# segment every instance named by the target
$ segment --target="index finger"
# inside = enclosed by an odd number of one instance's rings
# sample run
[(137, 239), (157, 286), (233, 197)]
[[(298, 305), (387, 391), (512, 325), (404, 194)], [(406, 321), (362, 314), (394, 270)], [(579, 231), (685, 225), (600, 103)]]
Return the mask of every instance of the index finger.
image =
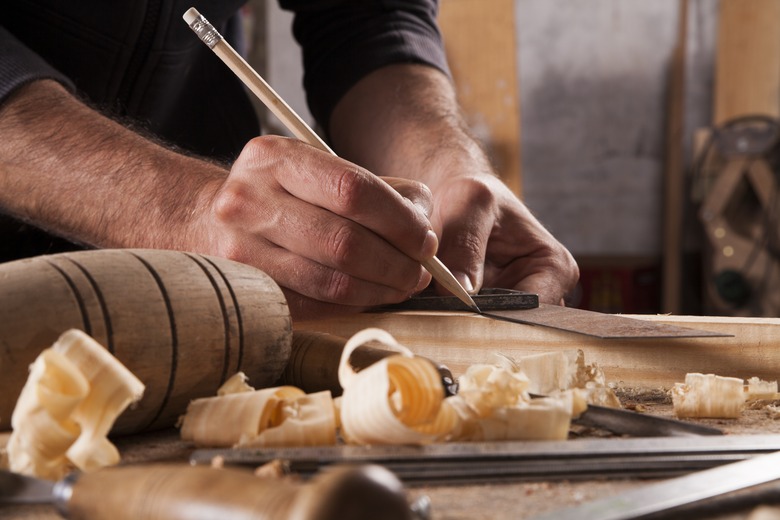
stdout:
[(371, 230), (408, 256), (420, 261), (432, 258), (438, 247), (438, 241), (429, 221), (421, 209), (400, 194), (380, 178), (359, 166), (295, 140), (278, 140), (269, 144), (267, 153), (277, 153), (287, 162), (295, 162), (280, 170), (288, 173), (278, 179), (280, 185), (292, 195), (311, 204), (316, 205), (359, 224)]

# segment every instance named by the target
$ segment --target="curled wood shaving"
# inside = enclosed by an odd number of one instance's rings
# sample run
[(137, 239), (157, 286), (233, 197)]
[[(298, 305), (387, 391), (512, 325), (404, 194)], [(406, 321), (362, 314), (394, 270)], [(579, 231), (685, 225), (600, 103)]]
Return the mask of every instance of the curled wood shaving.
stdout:
[(577, 349), (542, 353), (525, 356), (514, 359), (502, 354), (496, 354), (500, 366), (525, 374), (530, 381), (528, 390), (532, 393), (546, 395), (558, 391), (567, 390), (573, 388), (584, 388), (589, 381), (602, 386), (605, 385), (605, 378), (602, 370), (596, 364), (586, 365), (584, 361), (584, 351)]
[(191, 402), (181, 422), (181, 436), (183, 440), (192, 442), (199, 446), (213, 446), (226, 447), (242, 445), (253, 446), (296, 446), (334, 444), (336, 440), (336, 428), (335, 411), (329, 391), (308, 395), (299, 389), (290, 385), (274, 388), (225, 394), (221, 396), (198, 399)]
[(764, 381), (757, 377), (747, 379), (744, 388), (746, 401), (771, 400), (778, 399), (778, 385), (777, 381)]
[(242, 372), (238, 372), (222, 384), (222, 386), (217, 391), (217, 395), (220, 396), (237, 393), (247, 392), (251, 392), (256, 389), (248, 384), (248, 377)]
[(524, 375), (504, 368), (488, 365), (472, 365), (459, 380), (461, 390), (458, 395), (446, 399), (445, 404), (456, 412), (459, 420), (448, 436), (449, 440), (466, 441), (516, 440), (562, 440), (568, 436), (573, 404), (570, 392), (561, 397), (530, 399), (526, 390), (530, 383)]
[(85, 333), (74, 329), (64, 333), (52, 347), (43, 351), (32, 365), (29, 377), (22, 391), (12, 416), (13, 431), (8, 446), (9, 467), (12, 471), (48, 479), (59, 479), (74, 467), (84, 471), (90, 471), (119, 462), (120, 457), (116, 448), (106, 437), (116, 418), (131, 403), (141, 398), (145, 386), (103, 347)]
[(317, 393), (306, 395), (292, 399), (285, 399), (278, 405), (276, 412), (270, 425), (256, 437), (242, 439), (238, 445), (250, 447), (295, 446), (332, 445), (336, 443), (336, 425), (335, 412), (330, 391), (323, 391)]
[[(429, 360), (416, 357), (406, 348), (398, 344), (394, 338), (383, 329), (364, 329), (351, 337), (343, 350), (339, 368), (339, 380), (344, 391), (340, 401), (341, 433), (347, 442), (362, 444), (420, 444), (432, 442), (449, 431), (456, 420), (451, 410), (442, 411), (444, 392), (439, 373)], [(389, 349), (397, 351), (400, 355), (387, 357), (356, 374), (349, 363), (350, 354), (359, 346), (377, 341)]]
[(621, 403), (612, 389), (607, 386), (605, 376), (600, 366), (594, 363), (589, 365), (585, 363), (584, 352), (580, 349), (567, 350), (530, 355), (515, 359), (500, 353), (495, 355), (497, 365), (511, 371), (523, 373), (529, 381), (528, 392), (533, 394), (546, 395), (556, 395), (564, 391), (576, 389), (583, 390), (586, 403), (617, 408), (621, 408)]
[(737, 418), (741, 415), (745, 402), (744, 381), (738, 378), (717, 376), (713, 374), (690, 373), (686, 375), (684, 383), (676, 383), (671, 391), (672, 395), (674, 413), (679, 417)]

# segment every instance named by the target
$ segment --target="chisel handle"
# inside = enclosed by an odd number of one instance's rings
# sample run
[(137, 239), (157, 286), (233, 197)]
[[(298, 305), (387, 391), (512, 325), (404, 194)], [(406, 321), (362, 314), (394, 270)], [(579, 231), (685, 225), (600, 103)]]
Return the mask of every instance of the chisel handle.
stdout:
[(69, 519), (92, 520), (110, 518), (114, 520), (256, 520), (306, 520), (411, 519), (411, 510), (406, 500), (400, 481), (386, 469), (373, 465), (332, 467), (304, 485), (287, 479), (257, 477), (243, 470), (169, 464), (154, 464), (111, 468), (81, 475), (71, 486), (69, 500), (60, 506)]

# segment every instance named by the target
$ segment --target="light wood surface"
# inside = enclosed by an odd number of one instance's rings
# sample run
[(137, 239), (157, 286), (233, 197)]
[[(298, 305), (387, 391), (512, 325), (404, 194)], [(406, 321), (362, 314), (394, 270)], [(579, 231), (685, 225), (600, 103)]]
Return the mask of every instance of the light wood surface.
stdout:
[(732, 118), (746, 115), (761, 114), (780, 118), (780, 0), (720, 0), (715, 85), (714, 125), (719, 125)]
[(366, 327), (379, 327), (388, 331), (400, 342), (419, 354), (447, 365), (457, 377), (472, 363), (493, 363), (493, 354), (497, 352), (516, 357), (535, 353), (576, 349), (583, 349), (587, 363), (596, 363), (603, 368), (608, 382), (640, 388), (667, 388), (683, 380), (687, 372), (699, 372), (746, 378), (755, 376), (770, 380), (777, 380), (777, 369), (780, 365), (780, 318), (737, 318), (633, 315), (641, 319), (731, 334), (735, 337), (707, 338), (605, 340), (543, 327), (506, 322), (464, 313), (407, 311), (391, 313), (369, 313), (336, 319), (295, 323), (296, 330), (314, 330), (347, 337)]
[(501, 178), (516, 195), (522, 195), (520, 99), (518, 83), (518, 66), (514, 0), (447, 0), (440, 3), (439, 23), (443, 33), (446, 53), (456, 87), (458, 99), (463, 108), (471, 130), (485, 147)]
[(173, 251), (139, 250), (96, 250), (37, 257), (0, 265), (0, 321), (2, 332), (0, 355), (0, 430), (9, 428), (11, 413), (28, 375), (28, 367), (42, 350), (51, 346), (64, 331), (74, 327), (85, 331), (111, 352), (147, 386), (143, 399), (119, 418), (114, 431), (128, 432), (171, 426), (193, 398), (213, 395), (225, 379), (241, 369), (255, 386), (268, 386), (277, 380), (288, 360), (292, 333), (289, 311), (281, 290), (268, 276), (255, 268), (223, 259)]

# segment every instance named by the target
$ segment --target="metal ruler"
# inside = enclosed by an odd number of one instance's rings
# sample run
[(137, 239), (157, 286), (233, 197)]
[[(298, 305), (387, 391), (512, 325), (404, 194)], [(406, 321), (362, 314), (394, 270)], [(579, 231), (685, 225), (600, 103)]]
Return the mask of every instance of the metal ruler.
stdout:
[(667, 437), (620, 439), (584, 439), (580, 440), (466, 443), (445, 443), (420, 446), (335, 446), (264, 449), (247, 448), (196, 450), (191, 457), (192, 464), (210, 464), (213, 458), (219, 457), (227, 464), (258, 466), (273, 460), (281, 460), (287, 463), (291, 471), (307, 478), (329, 464), (346, 463), (354, 464), (377, 463), (391, 470), (408, 485), (475, 483), (506, 481), (540, 481), (544, 480), (610, 478), (667, 478), (747, 459), (780, 450), (780, 435), (747, 436)]
[[(561, 306), (540, 304), (536, 294), (500, 288), (486, 288), (472, 298), (485, 317), (529, 325), (535, 325), (607, 339), (719, 337), (730, 337), (734, 335), (630, 318), (613, 314), (607, 314)], [(412, 310), (435, 311), (471, 311), (466, 305), (454, 296), (436, 296), (426, 291), (419, 295), (398, 304), (377, 308), (376, 311)]]

